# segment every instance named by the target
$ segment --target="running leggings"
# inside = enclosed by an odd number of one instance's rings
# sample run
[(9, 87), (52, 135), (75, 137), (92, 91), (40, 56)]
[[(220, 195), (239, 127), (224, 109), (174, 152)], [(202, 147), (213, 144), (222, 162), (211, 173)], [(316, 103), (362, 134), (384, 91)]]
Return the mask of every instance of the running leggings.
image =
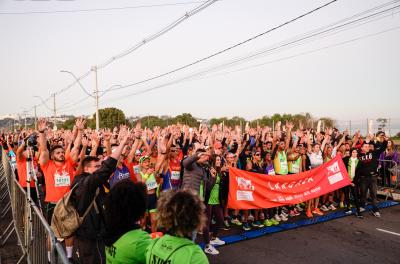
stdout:
[[(217, 237), (218, 231), (219, 228), (222, 227), (224, 219), (223, 214), (223, 208), (219, 205), (207, 205), (206, 208), (206, 213), (207, 219), (206, 224), (203, 230), (203, 235), (205, 244), (209, 244), (210, 242), (210, 237), (209, 232), (210, 234), (210, 228), (213, 235), (213, 237)], [(214, 225), (210, 224), (212, 223), (212, 218), (214, 217), (216, 224)]]

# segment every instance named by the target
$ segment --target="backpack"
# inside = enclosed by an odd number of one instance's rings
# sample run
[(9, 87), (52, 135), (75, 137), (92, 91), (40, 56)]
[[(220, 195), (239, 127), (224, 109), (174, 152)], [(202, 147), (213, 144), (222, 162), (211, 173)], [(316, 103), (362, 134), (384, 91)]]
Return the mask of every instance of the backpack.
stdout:
[(85, 209), (84, 216), (80, 217), (72, 201), (71, 202), (71, 197), (78, 184), (76, 184), (70, 191), (66, 193), (60, 201), (55, 206), (53, 215), (51, 221), (51, 228), (57, 238), (66, 238), (71, 237), (80, 226), (87, 215), (94, 205), (97, 213), (98, 209), (95, 201), (99, 193), (99, 188), (97, 188), (95, 196), (93, 200), (86, 210)]

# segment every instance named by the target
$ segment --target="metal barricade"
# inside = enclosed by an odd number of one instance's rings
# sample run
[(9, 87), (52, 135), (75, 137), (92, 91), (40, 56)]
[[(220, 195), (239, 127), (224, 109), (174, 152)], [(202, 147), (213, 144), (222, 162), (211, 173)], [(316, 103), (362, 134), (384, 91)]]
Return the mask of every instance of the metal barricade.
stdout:
[[(0, 244), (5, 244), (10, 236), (15, 231), (19, 245), (22, 251), (22, 256), (17, 263), (29, 263), (36, 264), (49, 263), (47, 251), (50, 251), (50, 263), (55, 264), (68, 264), (69, 262), (66, 256), (64, 249), (55, 237), (49, 225), (39, 209), (31, 199), (29, 199), (25, 190), (21, 187), (16, 179), (7, 157), (3, 149), (1, 149), (0, 176), (0, 199), (9, 199), (9, 206), (12, 210), (12, 221), (0, 237)], [(4, 213), (6, 214), (11, 210), (9, 209)]]
[(379, 185), (377, 193), (386, 197), (386, 199), (390, 198), (397, 201), (400, 201), (400, 184), (399, 186), (400, 181), (399, 176), (400, 178), (400, 167), (395, 161), (391, 160), (379, 160), (379, 171), (378, 169), (379, 177)]

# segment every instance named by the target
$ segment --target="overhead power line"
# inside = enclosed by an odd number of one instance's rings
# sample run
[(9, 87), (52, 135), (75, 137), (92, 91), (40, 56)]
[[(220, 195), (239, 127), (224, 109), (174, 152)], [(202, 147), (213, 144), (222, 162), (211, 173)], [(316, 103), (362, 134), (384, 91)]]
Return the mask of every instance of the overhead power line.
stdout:
[[(246, 56), (224, 64), (214, 67), (207, 71), (207, 72), (216, 70), (217, 69), (232, 65), (238, 62), (246, 60), (260, 55), (269, 52), (275, 51), (299, 42), (315, 37), (319, 35), (323, 35), (341, 28), (361, 22), (361, 21), (375, 17), (379, 15), (387, 13), (399, 8), (399, 6), (395, 6), (363, 17), (340, 25), (340, 22), (347, 21), (354, 17), (358, 17), (359, 15), (352, 16), (346, 19), (341, 20), (337, 22), (310, 32), (301, 35), (293, 39), (280, 43), (260, 52)], [(141, 84), (163, 77), (187, 68), (207, 59), (217, 55), (223, 51), (218, 52), (180, 67), (162, 74), (157, 75), (143, 80), (108, 90), (112, 91), (124, 89)], [(332, 25), (339, 25), (334, 27), (329, 27)], [(359, 14), (364, 14), (367, 12), (365, 11)], [(372, 10), (376, 10), (376, 8), (367, 11), (369, 12)], [(279, 26), (272, 28), (274, 29), (280, 27)], [(284, 22), (286, 23), (280, 25), (286, 24), (289, 22)], [(224, 51), (230, 48), (228, 48), (223, 50)], [(391, 2), (397, 2), (396, 0)], [(271, 32), (272, 29), (268, 31)], [(307, 12), (309, 13), (313, 11)]]
[[(209, 0), (202, 3), (202, 4), (187, 12), (182, 16), (157, 32), (147, 37), (138, 43), (126, 50), (110, 58), (104, 62), (96, 66), (98, 70), (103, 68), (107, 66), (113, 62), (131, 53), (139, 48), (144, 45), (161, 36), (170, 31), (177, 26), (192, 16), (198, 13), (216, 2), (222, 0)], [(68, 90), (72, 87), (78, 82), (90, 75), (93, 69), (91, 69), (79, 77), (77, 77), (75, 81), (66, 87), (55, 93), (57, 94), (63, 93)]]
[(0, 12), (0, 15), (21, 15), (42, 14), (60, 14), (71, 13), (88, 12), (109, 11), (115, 11), (131, 9), (149, 8), (158, 7), (174, 6), (183, 5), (195, 4), (199, 3), (203, 3), (206, 1), (190, 1), (188, 2), (184, 2), (166, 3), (162, 4), (142, 5), (133, 6), (115, 7), (105, 8), (83, 9), (65, 10), (43, 11), (39, 11), (17, 12)]
[(256, 35), (245, 40), (228, 47), (224, 49), (207, 56), (185, 65), (174, 69), (164, 73), (151, 77), (147, 79), (117, 88), (111, 90), (118, 90), (126, 88), (132, 86), (144, 83), (163, 77), (182, 70), (190, 67), (212, 58), (229, 51), (240, 46), (252, 41), (258, 38), (276, 30), (296, 21), (317, 11), (332, 4), (338, 0), (333, 0), (329, 2), (312, 10), (307, 12), (292, 19), (281, 24)]

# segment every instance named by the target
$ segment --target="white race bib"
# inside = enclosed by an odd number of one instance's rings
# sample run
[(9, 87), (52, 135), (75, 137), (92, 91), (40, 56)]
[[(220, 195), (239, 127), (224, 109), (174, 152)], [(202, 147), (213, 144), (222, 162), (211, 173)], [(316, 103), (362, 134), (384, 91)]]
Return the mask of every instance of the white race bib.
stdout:
[(275, 170), (273, 169), (269, 169), (268, 171), (268, 175), (275, 175)]
[(158, 187), (156, 180), (154, 178), (150, 178), (150, 179), (146, 181), (147, 190), (152, 190)]
[(296, 162), (292, 162), (292, 173), (299, 173), (300, 171), (300, 167), (298, 163)]
[(171, 180), (180, 180), (180, 171), (171, 171)]
[(65, 171), (63, 171), (63, 173), (61, 175), (56, 172), (55, 177), (55, 187), (69, 187), (70, 185), (70, 175)]
[(133, 165), (133, 169), (135, 174), (139, 174), (140, 170), (140, 169), (139, 165), (135, 165), (134, 167)]

